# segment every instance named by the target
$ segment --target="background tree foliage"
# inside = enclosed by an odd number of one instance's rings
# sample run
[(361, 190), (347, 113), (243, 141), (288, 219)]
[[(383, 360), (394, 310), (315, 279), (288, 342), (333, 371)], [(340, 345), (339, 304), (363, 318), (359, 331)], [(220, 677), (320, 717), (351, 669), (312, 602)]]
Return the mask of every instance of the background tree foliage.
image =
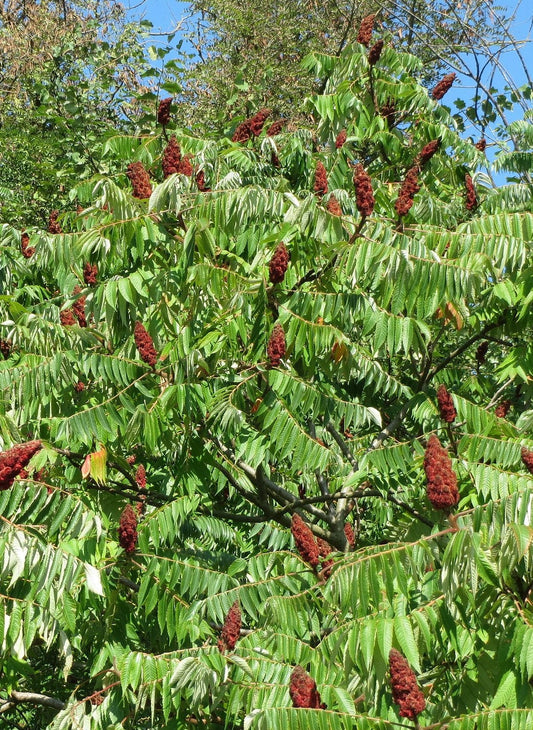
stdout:
[(324, 78), (300, 74), (300, 62), (308, 53), (318, 51), (338, 56), (346, 46), (356, 41), (360, 22), (368, 13), (376, 13), (380, 28), (390, 33), (396, 48), (416, 54), (426, 65), (421, 74), (425, 83), (431, 85), (450, 64), (478, 86), (479, 103), (486, 98), (490, 87), (485, 62), (492, 70), (498, 66), (501, 55), (515, 39), (509, 33), (510, 18), (506, 10), (487, 0), (476, 0), (467, 3), (414, 1), (350, 0), (304, 0), (261, 2), (257, 0), (195, 0), (188, 5), (194, 13), (189, 23), (189, 38), (195, 49), (189, 72), (184, 74), (183, 106), (179, 112), (182, 123), (207, 124), (215, 130), (227, 130), (227, 120), (241, 114), (244, 118), (262, 106), (274, 108), (275, 114), (291, 118), (302, 112), (301, 99), (308, 94), (323, 91)]
[[(229, 727), (385, 730), (414, 723), (393, 700), (389, 671), (390, 649), (400, 651), (414, 671), (425, 702), (418, 725), (452, 730), (528, 728), (531, 724), (533, 657), (532, 605), (531, 346), (531, 187), (521, 174), (531, 154), (531, 127), (523, 120), (508, 131), (520, 144), (495, 163), (517, 180), (499, 188), (490, 184), (484, 152), (460, 136), (449, 109), (420, 83), (423, 61), (393, 48), (390, 35), (376, 32), (369, 46), (349, 42), (339, 55), (313, 52), (303, 62), (311, 78), (326, 79), (323, 92), (309, 97), (300, 116), (310, 123), (269, 135), (256, 118), (231, 136), (196, 135), (172, 122), (143, 134), (109, 136), (91, 148), (100, 170), (79, 180), (54, 226), (1, 226), (1, 434), (4, 450), (0, 458), (0, 713), (7, 726), (60, 729)], [(428, 503), (424, 459), (431, 434), (448, 449), (461, 498), (451, 518)], [(299, 666), (317, 683), (314, 708), (295, 707), (294, 675), (309, 685)], [(22, 474), (11, 446), (36, 440), (41, 444)], [(457, 418), (442, 420), (436, 390), (444, 384)]]
[(139, 124), (143, 110), (141, 77), (149, 68), (142, 42), (142, 28), (138, 23), (127, 22), (123, 8), (116, 2), (52, 3), (9, 1), (0, 6), (0, 196), (3, 220), (20, 224), (45, 224), (50, 208), (64, 208), (68, 203), (68, 191), (80, 178), (107, 171), (97, 158), (98, 141), (108, 133), (131, 127), (133, 119)]

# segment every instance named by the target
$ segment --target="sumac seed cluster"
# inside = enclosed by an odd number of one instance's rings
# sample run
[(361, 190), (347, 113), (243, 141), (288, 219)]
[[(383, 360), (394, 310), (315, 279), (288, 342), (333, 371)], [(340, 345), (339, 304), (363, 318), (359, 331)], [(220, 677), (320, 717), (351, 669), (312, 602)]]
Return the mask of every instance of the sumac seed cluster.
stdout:
[(15, 479), (27, 465), (33, 456), (42, 448), (42, 444), (40, 440), (35, 440), (14, 446), (10, 449), (0, 453), (0, 490), (5, 490), (11, 487)]

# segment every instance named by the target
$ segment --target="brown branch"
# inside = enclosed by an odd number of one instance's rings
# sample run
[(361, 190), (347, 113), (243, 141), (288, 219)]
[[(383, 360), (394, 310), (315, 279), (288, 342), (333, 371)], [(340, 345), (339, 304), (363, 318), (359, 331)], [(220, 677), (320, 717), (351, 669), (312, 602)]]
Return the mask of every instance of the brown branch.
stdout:
[(6, 712), (21, 703), (27, 703), (52, 708), (57, 710), (61, 710), (65, 708), (66, 704), (60, 700), (43, 694), (31, 692), (20, 692), (12, 689), (8, 700), (6, 701), (0, 706), (0, 713)]

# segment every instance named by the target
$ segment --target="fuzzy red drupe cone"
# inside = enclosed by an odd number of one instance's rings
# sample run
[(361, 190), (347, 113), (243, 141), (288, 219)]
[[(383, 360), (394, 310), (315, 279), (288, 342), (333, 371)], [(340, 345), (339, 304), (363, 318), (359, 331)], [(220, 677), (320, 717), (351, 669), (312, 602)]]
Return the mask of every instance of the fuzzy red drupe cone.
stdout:
[(380, 115), (386, 119), (389, 129), (395, 126), (396, 120), (396, 110), (395, 101), (391, 98), (389, 98), (386, 103), (381, 106), (379, 110)]
[(447, 451), (441, 444), (437, 437), (433, 434), (429, 437), (424, 459), (424, 466), (427, 482), (426, 492), (429, 500), (434, 508), (449, 511), (459, 502), (459, 493), (457, 487), (457, 479), (452, 467), (452, 463)]
[(162, 162), (162, 168), (165, 179), (171, 175), (178, 172), (178, 168), (181, 160), (181, 150), (179, 144), (177, 143), (175, 135), (172, 135), (163, 153)]
[(134, 455), (128, 455), (126, 458), (127, 463), (131, 465), (135, 464), (136, 460), (136, 456)]
[(496, 406), (495, 411), (495, 415), (500, 418), (505, 418), (510, 410), (512, 404), (510, 400), (505, 400)]
[(475, 144), (475, 148), (483, 152), (485, 151), (487, 144), (486, 138), (482, 138)]
[(394, 702), (400, 706), (399, 716), (415, 720), (420, 713), (424, 711), (426, 704), (424, 694), (420, 689), (417, 682), (416, 676), (406, 659), (398, 650), (391, 649), (389, 656), (389, 661), (390, 677), (393, 699)]
[(178, 167), (177, 172), (186, 176), (191, 177), (193, 174), (193, 168), (191, 163), (191, 159), (189, 155), (187, 155), (180, 160)]
[(319, 565), (320, 550), (318, 544), (312, 532), (308, 526), (298, 514), (294, 513), (292, 517), (291, 531), (298, 551), (303, 559), (310, 564), (314, 569)]
[(142, 360), (153, 368), (158, 360), (158, 354), (155, 348), (151, 337), (141, 322), (137, 321), (134, 328), (134, 338), (136, 346)]
[(384, 40), (378, 40), (371, 48), (368, 54), (368, 60), (370, 66), (374, 66), (378, 61), (381, 55), (383, 48), (384, 44)]
[(367, 47), (369, 46), (374, 26), (374, 21), (377, 14), (370, 14), (361, 21), (359, 29), (357, 38), (357, 42), (358, 42)]
[(79, 393), (84, 391), (86, 386), (85, 387), (85, 383), (82, 381), (78, 381), (78, 382), (74, 384), (74, 390)]
[(12, 350), (12, 345), (10, 341), (4, 339), (0, 339), (0, 352), (2, 355), (4, 359), (8, 359), (10, 357)]
[(245, 143), (251, 138), (252, 134), (250, 119), (246, 119), (238, 125), (232, 137), (233, 142), (241, 143)]
[(201, 170), (196, 173), (196, 178), (195, 176), (197, 187), (200, 192), (208, 192), (212, 189), (206, 185), (205, 178), (205, 174), (203, 170)]
[[(75, 301), (73, 305), (72, 310), (77, 320), (80, 327), (87, 327), (87, 323), (85, 313), (85, 307), (86, 297), (82, 296)], [(78, 294), (81, 292), (81, 288), (77, 285), (73, 290), (73, 294)]]
[(424, 167), (437, 151), (439, 149), (441, 142), (440, 138), (433, 140), (424, 146), (415, 161), (420, 167)]
[(54, 234), (58, 234), (62, 233), (62, 231), (57, 219), (58, 219), (59, 213), (57, 210), (54, 210), (50, 213), (48, 227), (48, 232)]
[(273, 329), (269, 340), (267, 344), (267, 354), (269, 361), (270, 367), (277, 367), (284, 356), (286, 352), (286, 347), (285, 334), (283, 328), (280, 324), (276, 324)]
[(261, 133), (265, 122), (268, 117), (271, 113), (271, 109), (264, 108), (259, 111), (249, 120), (250, 124), (250, 130), (254, 136), (259, 136)]
[(238, 639), (239, 639), (241, 626), (241, 614), (239, 601), (235, 601), (226, 615), (223, 627), (217, 645), (220, 652), (231, 651), (234, 649)]
[(441, 384), (437, 391), (437, 398), (440, 417), (445, 423), (452, 423), (455, 419), (457, 414), (451, 396), (447, 390), (445, 385)]
[(147, 481), (146, 478), (146, 470), (143, 464), (139, 464), (138, 468), (137, 468), (135, 476), (135, 480), (139, 488), (143, 489), (146, 488)]
[(334, 195), (331, 195), (327, 203), (326, 207), (327, 211), (333, 215), (338, 216), (342, 216), (343, 212), (341, 207), (338, 201)]
[(475, 187), (472, 179), (470, 175), (466, 173), (465, 178), (466, 199), (465, 204), (466, 209), (470, 211), (476, 209), (478, 205), (477, 197)]
[(526, 447), (521, 447), (521, 458), (522, 462), (528, 471), (533, 475), (533, 451), (528, 450)]
[(130, 163), (127, 168), (126, 174), (133, 186), (133, 197), (140, 199), (144, 199), (149, 198), (152, 193), (152, 191), (149, 174), (145, 169), (142, 162), (138, 161), (139, 162)]
[(269, 264), (269, 279), (271, 283), (279, 283), (283, 281), (287, 270), (290, 258), (290, 255), (284, 243), (280, 241)]
[(481, 342), (476, 351), (476, 359), (478, 367), (484, 363), (486, 359), (486, 355), (488, 350), (489, 344), (488, 340)]
[(397, 199), (395, 203), (395, 209), (399, 217), (405, 216), (413, 205), (414, 195), (419, 191), (420, 187), (418, 184), (418, 168), (415, 166), (409, 169), (403, 182)]
[(291, 675), (289, 689), (289, 693), (294, 707), (301, 708), (322, 709), (326, 709), (326, 705), (322, 702), (314, 680), (310, 676), (299, 664), (294, 669)]
[(158, 116), (157, 114), (158, 123), (165, 127), (169, 123), (170, 119), (170, 108), (173, 100), (171, 96), (170, 98), (166, 98), (160, 101), (158, 109)]
[(128, 504), (123, 511), (120, 518), (118, 533), (120, 546), (124, 549), (127, 554), (133, 553), (136, 547), (138, 538), (137, 529), (137, 516), (132, 506)]
[(282, 130), (286, 123), (286, 120), (281, 119), (274, 122), (270, 125), (266, 131), (266, 136), (276, 136), (281, 133)]
[(0, 491), (10, 488), (13, 484), (15, 479), (25, 468), (35, 453), (36, 453), (42, 448), (42, 444), (40, 440), (35, 440), (16, 445), (10, 449), (0, 453)]
[(65, 309), (60, 312), (60, 321), (63, 327), (75, 325), (76, 323), (76, 319), (72, 310), (73, 309)]
[(25, 231), (21, 235), (21, 249), (22, 255), (26, 258), (31, 258), (35, 252), (35, 248), (29, 246), (30, 237)]
[(315, 169), (314, 190), (315, 194), (320, 198), (328, 192), (328, 186), (327, 173), (325, 168), (322, 162), (318, 161)]
[(361, 164), (357, 164), (355, 170), (353, 178), (356, 194), (356, 205), (358, 210), (362, 217), (367, 217), (371, 215), (373, 211), (375, 203), (370, 176), (366, 172)]
[(443, 98), (443, 97), (451, 87), (456, 77), (456, 73), (451, 73), (444, 76), (436, 85), (433, 89), (431, 93), (433, 99), (438, 101)]
[(338, 134), (335, 141), (335, 146), (338, 150), (339, 149), (343, 147), (346, 141), (347, 137), (347, 133), (345, 129), (342, 129)]
[(344, 528), (344, 533), (346, 537), (348, 543), (351, 548), (355, 548), (355, 534), (352, 525), (349, 523), (345, 523)]
[(97, 278), (98, 270), (96, 263), (94, 265), (89, 262), (87, 262), (84, 267), (83, 273), (84, 281), (87, 286), (95, 286), (97, 282)]

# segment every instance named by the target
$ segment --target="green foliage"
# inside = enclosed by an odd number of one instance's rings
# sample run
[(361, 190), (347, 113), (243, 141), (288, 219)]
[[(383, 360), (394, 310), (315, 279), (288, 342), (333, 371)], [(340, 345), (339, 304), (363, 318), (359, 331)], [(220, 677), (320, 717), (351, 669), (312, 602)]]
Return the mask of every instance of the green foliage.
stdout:
[[(240, 143), (201, 137), (171, 125), (184, 155), (192, 155), (193, 177), (177, 173), (163, 180), (161, 161), (166, 134), (111, 136), (94, 150), (103, 168), (80, 179), (69, 194), (82, 208), (60, 215), (61, 235), (29, 228), (33, 257), (22, 257), (20, 229), (6, 222), (1, 228), (1, 338), (10, 344), (0, 365), (0, 435), (5, 448), (38, 437), (44, 446), (10, 489), (0, 493), (0, 664), (3, 682), (1, 713), (11, 721), (23, 705), (16, 692), (45, 692), (58, 703), (32, 715), (32, 727), (54, 730), (206, 727), (384, 729), (406, 723), (392, 699), (387, 663), (391, 647), (403, 652), (427, 700), (419, 725), (458, 729), (516, 730), (531, 726), (533, 656), (531, 475), (521, 460), (521, 447), (531, 448), (531, 248), (533, 216), (526, 182), (494, 190), (478, 170), (485, 162), (481, 153), (458, 135), (452, 117), (415, 79), (420, 62), (387, 46), (379, 63), (370, 69), (365, 48), (353, 43), (337, 58), (313, 53), (304, 63), (314, 76), (329, 75), (323, 94), (310, 97), (305, 105), (316, 126)], [(460, 491), (460, 504), (449, 520), (430, 506), (425, 493), (424, 450), (432, 432), (448, 448)], [(289, 527), (296, 513), (333, 549), (317, 572), (296, 551)], [(441, 148), (419, 171), (419, 189), (407, 214), (400, 219), (394, 206), (404, 178), (426, 144), (440, 137)], [(316, 683), (327, 709), (294, 708), (288, 688), (294, 666), (302, 665)], [(354, 163), (361, 163), (371, 177), (375, 206), (371, 216), (361, 217), (352, 180)], [(221, 654), (216, 644), (228, 612), (238, 600), (243, 623), (235, 649)], [(126, 554), (117, 527), (128, 502), (139, 510), (137, 549)], [(148, 200), (135, 199), (125, 169), (140, 160), (151, 174), (153, 193)], [(270, 284), (268, 266), (280, 240), (292, 254), (283, 282)], [(266, 350), (275, 322), (284, 329), (286, 348), (279, 365), (272, 368)], [(457, 416), (452, 425), (441, 422), (435, 393), (441, 383), (451, 392)], [(143, 323), (159, 356), (154, 367), (142, 360), (134, 323)], [(313, 192), (318, 160), (327, 170), (329, 191), (322, 199)], [(465, 209), (465, 173), (473, 175), (479, 206)], [(66, 324), (61, 312), (84, 309), (87, 326)], [(393, 94), (397, 122), (389, 125), (379, 111)], [(97, 265), (96, 284), (84, 281), (85, 264)], [(512, 403), (504, 417), (493, 411), (503, 399)], [(344, 127), (348, 141), (338, 150), (333, 142)], [(208, 191), (199, 191), (196, 173), (202, 169)], [(348, 546), (345, 522), (355, 531), (355, 546)], [(340, 216), (328, 204), (333, 194), (343, 210)], [(146, 467), (146, 490), (137, 470)], [(475, 353), (487, 341), (485, 360)]]

